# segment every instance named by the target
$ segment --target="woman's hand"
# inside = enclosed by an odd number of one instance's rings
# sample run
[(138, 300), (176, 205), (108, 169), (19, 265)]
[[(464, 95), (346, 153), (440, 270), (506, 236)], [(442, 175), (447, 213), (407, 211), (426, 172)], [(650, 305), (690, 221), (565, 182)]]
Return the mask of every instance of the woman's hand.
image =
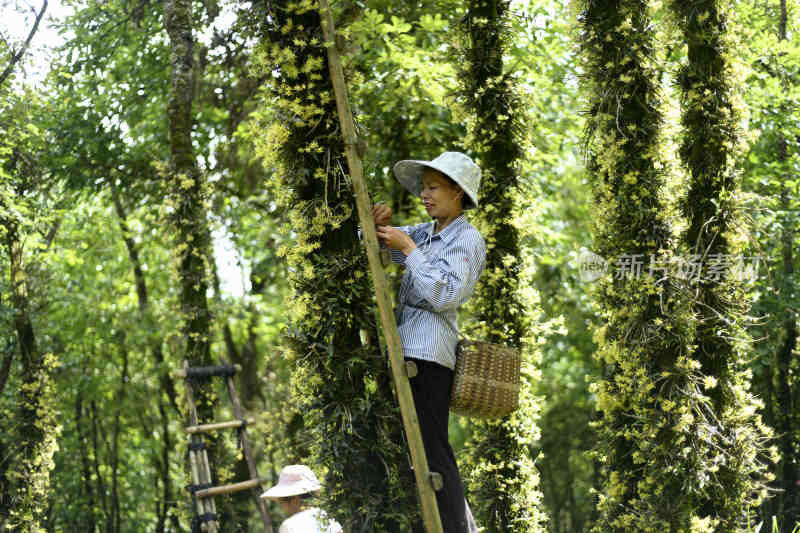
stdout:
[(401, 251), (404, 255), (408, 256), (416, 247), (416, 245), (412, 239), (403, 231), (390, 226), (378, 226), (376, 229), (378, 239), (385, 244), (389, 249)]
[(387, 205), (382, 203), (377, 203), (372, 208), (372, 215), (374, 219), (376, 226), (382, 226), (391, 225), (392, 211), (391, 207)]

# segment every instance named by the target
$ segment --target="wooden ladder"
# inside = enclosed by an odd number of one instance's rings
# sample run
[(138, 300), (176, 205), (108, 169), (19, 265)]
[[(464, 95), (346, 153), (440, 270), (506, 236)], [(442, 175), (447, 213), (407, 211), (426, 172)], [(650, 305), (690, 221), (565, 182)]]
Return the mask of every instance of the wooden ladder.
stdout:
[[(195, 519), (192, 526), (192, 532), (201, 531), (211, 533), (218, 533), (219, 523), (216, 513), (215, 496), (249, 490), (252, 494), (264, 524), (264, 533), (273, 533), (271, 521), (267, 512), (265, 503), (260, 497), (264, 480), (259, 477), (247, 435), (246, 426), (255, 420), (251, 418), (246, 418), (237, 394), (233, 377), (242, 368), (238, 365), (223, 364), (219, 366), (189, 367), (188, 362), (184, 360), (183, 367), (172, 374), (176, 377), (183, 378), (189, 410), (189, 425), (183, 430), (190, 435), (189, 455), (192, 478), (192, 484), (189, 488), (195, 508)], [(241, 448), (247, 462), (251, 480), (220, 486), (213, 486), (207, 452), (205, 446), (204, 434), (223, 429), (237, 429)], [(194, 399), (193, 384), (197, 379), (206, 379), (212, 377), (223, 377), (226, 381), (228, 393), (236, 420), (199, 425)]]
[(402, 346), (391, 302), (389, 288), (382, 268), (375, 227), (358, 148), (358, 141), (353, 116), (349, 105), (343, 71), (336, 43), (334, 22), (328, 0), (319, 0), (322, 28), (325, 37), (329, 68), (335, 95), (339, 120), (345, 144), (346, 155), (364, 239), (382, 327), (386, 341), (392, 377), (395, 387), (412, 463), (421, 509), (423, 522), (427, 533), (442, 533), (442, 526), (435, 494), (443, 485), (442, 474), (429, 471), (416, 410), (408, 378), (416, 376), (417, 369), (413, 362), (404, 362)]

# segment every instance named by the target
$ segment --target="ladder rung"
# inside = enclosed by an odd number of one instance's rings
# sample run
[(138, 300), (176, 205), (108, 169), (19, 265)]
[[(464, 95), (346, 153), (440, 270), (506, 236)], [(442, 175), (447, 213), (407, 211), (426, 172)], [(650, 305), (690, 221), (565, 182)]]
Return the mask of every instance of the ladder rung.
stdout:
[(228, 364), (226, 365), (195, 367), (181, 368), (172, 372), (172, 375), (179, 378), (196, 378), (219, 377), (230, 377), (234, 375), (242, 369), (241, 365), (236, 364), (232, 365)]
[(267, 481), (264, 479), (252, 479), (250, 480), (227, 485), (213, 487), (201, 490), (196, 492), (196, 498), (204, 498), (224, 494), (228, 494), (238, 492), (260, 486)]
[(237, 428), (245, 424), (251, 424), (255, 423), (255, 418), (247, 418), (244, 422), (240, 420), (234, 420), (223, 422), (199, 425), (196, 425), (184, 427), (184, 431), (191, 434), (207, 432), (224, 429)]
[(416, 377), (418, 374), (418, 367), (414, 361), (407, 360), (405, 363), (406, 374), (409, 379)]
[(443, 489), (444, 483), (443, 477), (440, 473), (436, 472), (430, 472), (430, 478), (433, 489), (438, 492)]

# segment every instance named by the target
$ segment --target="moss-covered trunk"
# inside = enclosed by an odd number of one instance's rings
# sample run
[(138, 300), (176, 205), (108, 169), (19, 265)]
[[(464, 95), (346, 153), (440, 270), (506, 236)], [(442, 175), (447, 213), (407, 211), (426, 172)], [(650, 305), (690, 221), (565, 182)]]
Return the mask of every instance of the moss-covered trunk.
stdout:
[[(287, 337), (293, 362), (296, 405), (303, 418), (300, 440), (310, 452), (305, 460), (320, 474), (325, 473), (324, 505), (347, 531), (368, 531), (392, 533), (407, 531), (417, 507), (402, 434), (400, 415), (396, 408), (386, 364), (378, 344), (372, 291), (367, 272), (366, 257), (358, 236), (358, 225), (328, 69), (318, 11), (314, 2), (296, 2), (278, 7), (269, 2), (255, 2), (262, 36), (260, 66), (271, 77), (267, 125), (260, 154), (271, 173), (269, 185), (280, 208), (286, 215), (285, 231), (295, 233), (295, 243), (278, 251), (289, 261), (293, 299), (290, 310), (292, 323)], [(300, 450), (287, 450), (290, 456)]]
[(715, 380), (717, 385), (707, 393), (715, 417), (713, 427), (719, 462), (708, 486), (698, 500), (698, 514), (709, 517), (717, 531), (744, 531), (754, 506), (762, 498), (766, 471), (764, 463), (764, 443), (769, 434), (757, 414), (758, 403), (750, 392), (749, 375), (743, 370), (752, 348), (743, 326), (749, 303), (737, 268), (744, 239), (740, 214), (740, 179), (734, 163), (740, 147), (739, 110), (740, 104), (736, 87), (728, 19), (729, 3), (716, 0), (693, 0), (671, 2), (687, 47), (687, 60), (678, 73), (683, 109), (684, 136), (680, 151), (690, 176), (688, 194), (681, 208), (689, 225), (684, 237), (688, 255), (698, 261), (703, 271), (691, 288), (694, 296), (692, 306), (697, 322), (695, 355), (705, 376)]
[[(171, 90), (167, 111), (170, 152), (169, 165), (165, 172), (169, 194), (167, 201), (172, 223), (175, 230), (175, 250), (180, 288), (179, 295), (182, 325), (183, 358), (192, 366), (212, 365), (211, 345), (212, 319), (207, 298), (209, 279), (208, 257), (212, 256), (209, 230), (206, 215), (207, 208), (205, 179), (196, 162), (191, 136), (194, 122), (193, 107), (197, 71), (194, 52), (192, 0), (165, 0), (164, 5), (164, 24), (170, 42), (171, 64)], [(250, 506), (248, 492), (241, 492), (230, 498), (216, 498), (217, 513), (222, 531), (244, 531), (238, 522), (244, 520)], [(216, 399), (210, 380), (197, 380), (194, 385), (194, 396), (199, 424), (214, 422)], [(222, 441), (214, 435), (205, 435), (212, 482), (220, 485), (219, 473), (223, 456)], [(229, 502), (238, 502), (241, 509), (238, 513)], [(162, 380), (162, 385), (169, 385), (169, 380)]]
[(467, 444), (465, 474), (469, 473), (468, 490), (478, 523), (489, 532), (543, 532), (545, 515), (541, 509), (538, 474), (531, 456), (533, 442), (537, 437), (538, 401), (532, 395), (530, 378), (534, 365), (529, 317), (537, 313), (530, 307), (537, 304), (523, 298), (520, 283), (526, 266), (520, 252), (520, 233), (515, 223), (519, 201), (519, 165), (523, 150), (525, 115), (511, 78), (504, 73), (503, 56), (509, 45), (509, 2), (502, 0), (470, 0), (463, 24), (462, 93), (467, 112), (475, 119), (469, 139), (482, 169), (480, 198), (481, 206), (474, 221), (487, 242), (486, 267), (470, 304), (480, 326), (474, 333), (486, 340), (522, 349), (525, 354), (526, 377), (521, 394), (521, 409), (500, 421), (474, 421), (472, 436)]
[(44, 531), (41, 524), (47, 509), (50, 477), (58, 432), (51, 391), (49, 371), (54, 362), (38, 348), (30, 311), (27, 276), (24, 264), (24, 248), (18, 219), (6, 210), (6, 204), (0, 208), (6, 214), (1, 221), (9, 263), (13, 325), (20, 356), (21, 370), (15, 412), (6, 422), (0, 447), (5, 452), (0, 460), (3, 464), (0, 479), (3, 499), (0, 503), (0, 522), (20, 531), (35, 533)]
[(697, 513), (698, 501), (712, 482), (718, 458), (713, 438), (715, 416), (707, 393), (716, 385), (700, 372), (701, 364), (693, 356), (693, 318), (689, 312), (687, 289), (672, 267), (675, 262), (675, 234), (669, 222), (670, 210), (663, 197), (667, 176), (661, 141), (662, 122), (659, 60), (649, 2), (638, 0), (589, 0), (581, 3), (581, 44), (586, 87), (589, 98), (589, 163), (595, 203), (595, 250), (606, 262), (609, 272), (594, 283), (603, 323), (594, 335), (598, 346), (597, 359), (605, 365), (605, 380), (592, 384), (601, 418), (597, 423), (599, 442), (594, 454), (601, 467), (597, 521), (592, 530), (598, 533), (639, 531), (676, 532), (704, 529), (703, 517)]
[(206, 258), (210, 245), (204, 204), (205, 186), (203, 177), (196, 163), (191, 136), (193, 121), (192, 107), (195, 79), (194, 41), (192, 30), (192, 3), (188, 0), (167, 0), (164, 5), (165, 26), (170, 39), (172, 63), (172, 89), (168, 106), (169, 136), (171, 154), (168, 174), (174, 222), (177, 230), (176, 243), (179, 276), (181, 285), (180, 298), (184, 323), (183, 330), (186, 357), (192, 365), (207, 365), (211, 363), (210, 346), (210, 331), (211, 321), (206, 294), (208, 287)]

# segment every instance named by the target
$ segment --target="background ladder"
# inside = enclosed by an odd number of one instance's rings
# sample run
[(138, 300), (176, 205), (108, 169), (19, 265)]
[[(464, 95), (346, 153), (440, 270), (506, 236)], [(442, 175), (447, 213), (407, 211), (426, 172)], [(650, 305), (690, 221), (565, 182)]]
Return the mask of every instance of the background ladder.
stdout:
[[(246, 426), (255, 420), (246, 418), (237, 394), (233, 377), (242, 368), (238, 365), (223, 364), (218, 366), (189, 367), (188, 362), (184, 360), (183, 368), (174, 372), (174, 376), (183, 378), (189, 410), (189, 425), (183, 430), (190, 435), (189, 455), (192, 478), (190, 489), (196, 513), (196, 518), (191, 531), (202, 531), (210, 533), (217, 533), (219, 527), (214, 496), (228, 494), (250, 489), (263, 522), (265, 533), (273, 533), (271, 521), (267, 512), (265, 502), (260, 497), (264, 480), (259, 477), (247, 435)], [(247, 463), (251, 480), (220, 486), (212, 486), (210, 467), (205, 446), (204, 434), (212, 431), (237, 428), (240, 446)], [(225, 378), (229, 397), (232, 405), (235, 419), (230, 421), (199, 425), (195, 406), (193, 386), (196, 380), (220, 377)]]

